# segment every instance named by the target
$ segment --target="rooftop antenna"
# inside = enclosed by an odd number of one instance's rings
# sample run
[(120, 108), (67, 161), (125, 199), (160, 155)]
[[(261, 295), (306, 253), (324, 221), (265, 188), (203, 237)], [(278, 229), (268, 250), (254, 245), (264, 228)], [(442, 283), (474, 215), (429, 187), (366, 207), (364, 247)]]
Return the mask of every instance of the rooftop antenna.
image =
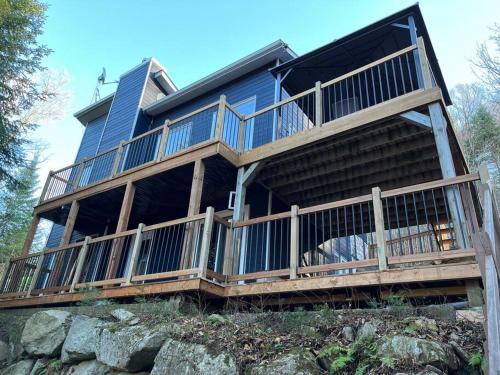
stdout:
[(97, 83), (92, 96), (91, 103), (92, 104), (100, 100), (101, 99), (100, 92), (100, 86), (101, 86), (109, 84), (113, 84), (118, 83), (118, 81), (114, 81), (106, 82), (106, 70), (103, 66), (101, 74), (99, 75), (97, 79)]

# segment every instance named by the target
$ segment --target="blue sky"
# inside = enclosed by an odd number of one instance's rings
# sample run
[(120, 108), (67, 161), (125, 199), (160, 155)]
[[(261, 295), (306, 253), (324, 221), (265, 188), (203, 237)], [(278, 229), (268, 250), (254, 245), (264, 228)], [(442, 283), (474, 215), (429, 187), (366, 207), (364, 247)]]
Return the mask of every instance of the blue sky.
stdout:
[[(51, 0), (49, 6), (45, 30), (40, 40), (55, 51), (46, 59), (46, 67), (67, 71), (71, 79), (69, 87), (73, 97), (64, 119), (41, 125), (34, 136), (48, 144), (40, 174), (43, 183), (49, 170), (54, 170), (73, 163), (84, 128), (71, 114), (89, 104), (101, 67), (106, 67), (109, 81), (115, 79), (146, 57), (154, 56), (165, 66), (176, 85), (180, 88), (278, 39), (284, 40), (298, 54), (305, 53), (414, 3), (416, 1), (366, 1), (354, 0), (306, 1), (302, 0), (264, 1), (235, 0), (229, 1), (150, 1)], [(448, 87), (475, 80), (469, 64), (477, 43), (487, 38), (493, 22), (500, 22), (500, 0), (466, 1), (423, 0), (420, 5)], [(102, 97), (108, 91), (101, 90)]]

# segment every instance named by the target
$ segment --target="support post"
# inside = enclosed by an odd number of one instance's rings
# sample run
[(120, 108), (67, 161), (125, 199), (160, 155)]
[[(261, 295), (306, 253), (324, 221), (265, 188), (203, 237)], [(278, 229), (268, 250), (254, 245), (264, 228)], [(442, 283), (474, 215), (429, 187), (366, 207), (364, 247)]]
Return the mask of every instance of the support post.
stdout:
[(321, 83), (322, 82), (318, 81), (315, 84), (315, 126), (320, 128), (323, 122), (323, 114), (322, 116), (323, 103), (322, 94)]
[(40, 221), (40, 217), (38, 215), (34, 214), (31, 224), (30, 228), (26, 236), (26, 238), (24, 242), (22, 251), (22, 255), (26, 255), (29, 254), (35, 235)]
[(419, 65), (416, 65), (418, 70), (420, 70), (421, 74), (422, 85), (420, 88), (428, 89), (432, 88), (432, 81), (430, 69), (426, 54), (424, 42), (422, 37), (417, 37), (418, 58), (419, 56), (418, 61)]
[(119, 145), (116, 153), (114, 162), (113, 164), (111, 176), (115, 176), (118, 172), (119, 174), (119, 168), (124, 147), (124, 141), (121, 141)]
[(377, 249), (379, 268), (380, 271), (387, 269), (386, 243), (385, 232), (385, 228), (383, 212), (383, 207), (381, 197), (381, 191), (379, 187), (373, 187), (372, 190), (372, 196), (374, 213), (375, 227), (376, 233)]
[(85, 259), (87, 254), (88, 248), (88, 244), (91, 238), (91, 237), (87, 236), (86, 238), (85, 236), (84, 242), (81, 249), (80, 250), (79, 255), (77, 260), (77, 264), (74, 276), (71, 284), (70, 291), (70, 292), (74, 292), (80, 278), (82, 272)]
[(200, 253), (199, 268), (200, 270), (198, 276), (201, 278), (206, 278), (211, 239), (212, 234), (212, 230), (214, 218), (214, 207), (207, 207), (202, 237), (201, 251)]
[(296, 279), (297, 277), (298, 266), (299, 252), (300, 228), (299, 223), (299, 215), (298, 217), (299, 206), (294, 204), (291, 208), (291, 212), (290, 245), (290, 279)]
[[(422, 74), (422, 72), (420, 68), (420, 59), (419, 55), (418, 50), (413, 50), (414, 61), (415, 61), (417, 79), (419, 88), (424, 88), (424, 84)], [(415, 23), (413, 16), (409, 16), (408, 19), (408, 27), (410, 35), (410, 38), (412, 45), (417, 45), (417, 31)]]
[[(429, 105), (429, 112), (435, 141), (443, 178), (449, 178), (456, 177), (456, 174), (451, 150), (447, 133), (447, 122), (443, 115), (441, 106), (438, 101)], [(465, 235), (465, 218), (464, 211), (459, 190), (456, 186), (450, 186), (445, 188), (449, 209), (458, 246), (463, 249), (467, 248), (467, 239)]]
[[(234, 249), (233, 245), (234, 235), (234, 231), (232, 227), (227, 228), (225, 247), (223, 267), (223, 275), (226, 277), (231, 275), (232, 273), (233, 258), (234, 254), (233, 253)], [(231, 219), (230, 222), (232, 221)]]
[(43, 263), (45, 252), (45, 248), (41, 251), (32, 279), (29, 288), (27, 292), (27, 296), (29, 297), (34, 289)]
[(164, 124), (163, 127), (162, 132), (159, 149), (158, 152), (157, 161), (160, 161), (165, 154), (168, 137), (169, 127), (170, 120), (167, 119)]
[(64, 246), (69, 244), (76, 220), (78, 213), (80, 204), (77, 200), (73, 200), (75, 201), (72, 201), (71, 207), (67, 218), (63, 235), (60, 242), (60, 246)]
[(131, 280), (136, 270), (137, 263), (141, 248), (143, 234), (143, 230), (146, 224), (140, 223), (138, 227), (133, 246), (129, 266), (126, 272), (126, 277), (125, 275), (126, 281), (125, 285), (131, 285)]
[[(190, 198), (187, 215), (189, 217), (200, 213), (200, 208), (202, 196), (205, 171), (205, 166), (202, 159), (195, 160), (191, 189)], [(195, 229), (197, 223), (187, 222), (185, 228), (185, 233), (181, 256), (181, 266), (183, 270), (191, 267), (193, 252), (192, 246)]]
[(223, 127), (224, 125), (224, 116), (226, 104), (226, 96), (221, 94), (218, 107), (216, 125), (215, 136), (215, 140), (221, 140)]
[[(126, 187), (122, 204), (116, 229), (116, 233), (120, 233), (127, 230), (131, 211), (135, 194), (135, 186), (132, 181), (128, 181)], [(113, 278), (117, 268), (121, 254), (123, 241), (121, 238), (117, 238), (113, 241), (109, 258), (108, 267), (106, 273), (106, 278), (109, 279)]]

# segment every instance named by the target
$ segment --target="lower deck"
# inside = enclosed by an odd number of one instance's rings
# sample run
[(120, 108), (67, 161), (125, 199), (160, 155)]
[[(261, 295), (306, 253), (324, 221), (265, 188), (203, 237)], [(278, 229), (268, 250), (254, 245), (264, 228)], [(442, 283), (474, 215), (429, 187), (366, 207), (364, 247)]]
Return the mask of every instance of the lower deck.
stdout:
[[(468, 294), (467, 287), (471, 281), (477, 283), (481, 277), (473, 249), (452, 251), (448, 254), (438, 254), (422, 257), (416, 256), (392, 257), (388, 259), (391, 268), (383, 271), (375, 270), (335, 276), (323, 276), (300, 278), (295, 280), (269, 277), (255, 283), (241, 284), (230, 284), (218, 280), (221, 275), (210, 273), (207, 278), (191, 277), (184, 279), (127, 285), (111, 285), (92, 290), (64, 291), (39, 295), (22, 293), (16, 296), (0, 298), (0, 308), (9, 308), (69, 304), (92, 300), (107, 299), (126, 299), (144, 296), (195, 295), (206, 298), (218, 300), (222, 302), (241, 299), (252, 304), (277, 305), (310, 304), (323, 303), (342, 304), (349, 303), (353, 304), (386, 298), (393, 295), (405, 297), (410, 301), (421, 298), (431, 298), (442, 302), (461, 298), (466, 299)], [(412, 264), (410, 268), (400, 268), (404, 261)]]

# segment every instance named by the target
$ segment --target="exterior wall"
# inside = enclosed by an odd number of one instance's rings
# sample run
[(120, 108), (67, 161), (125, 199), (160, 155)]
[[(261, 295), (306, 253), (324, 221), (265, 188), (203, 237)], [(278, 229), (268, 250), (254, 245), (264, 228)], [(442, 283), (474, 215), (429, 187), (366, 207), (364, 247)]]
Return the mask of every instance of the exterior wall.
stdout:
[(134, 130), (141, 99), (147, 75), (149, 74), (150, 62), (146, 62), (129, 72), (120, 79), (107, 120), (98, 148), (98, 152), (104, 151), (115, 146), (122, 140), (127, 140), (131, 138)]
[[(253, 96), (256, 96), (256, 111), (274, 103), (275, 77), (267, 70), (272, 66), (265, 66), (234, 81), (175, 108), (167, 111), (155, 117), (153, 121), (153, 126), (157, 127), (163, 125), (166, 119), (173, 120), (206, 105), (216, 101), (222, 94), (226, 95), (229, 104), (234, 104)], [(272, 137), (272, 129), (262, 122), (256, 121), (254, 128), (253, 147), (266, 143)], [(198, 126), (193, 129), (192, 137), (196, 139), (204, 137), (206, 132), (210, 130), (202, 126)], [(207, 122), (207, 128), (212, 124)]]
[(107, 114), (88, 123), (85, 130), (75, 161), (78, 162), (85, 157), (90, 157), (94, 156), (97, 152), (100, 138), (101, 138), (106, 121)]

